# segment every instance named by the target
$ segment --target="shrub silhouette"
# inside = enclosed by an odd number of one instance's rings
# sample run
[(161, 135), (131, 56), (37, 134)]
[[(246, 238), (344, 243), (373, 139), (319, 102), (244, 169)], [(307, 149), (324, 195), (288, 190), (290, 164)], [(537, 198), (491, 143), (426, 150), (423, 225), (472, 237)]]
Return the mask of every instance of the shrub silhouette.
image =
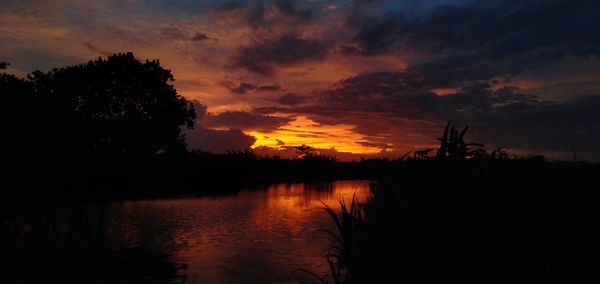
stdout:
[(461, 160), (472, 157), (475, 152), (469, 148), (473, 146), (481, 147), (484, 145), (477, 143), (467, 143), (464, 141), (464, 137), (470, 126), (466, 126), (460, 133), (455, 129), (455, 125), (450, 128), (451, 121), (449, 120), (444, 130), (442, 137), (437, 139), (440, 141), (440, 146), (437, 152), (436, 158), (440, 159)]

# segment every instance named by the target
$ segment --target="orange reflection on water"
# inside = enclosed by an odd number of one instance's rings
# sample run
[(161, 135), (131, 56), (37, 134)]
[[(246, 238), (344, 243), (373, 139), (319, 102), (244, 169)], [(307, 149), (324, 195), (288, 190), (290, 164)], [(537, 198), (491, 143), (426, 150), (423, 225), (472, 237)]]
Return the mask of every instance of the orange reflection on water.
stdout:
[[(331, 183), (305, 184), (280, 184), (241, 192), (237, 195), (224, 197), (130, 202), (115, 205), (112, 238), (124, 246), (141, 246), (167, 254), (174, 263), (183, 268), (180, 272), (190, 283), (299, 283), (295, 280), (288, 282), (292, 272), (302, 267), (323, 275), (329, 272), (322, 252), (332, 243), (328, 236), (315, 233), (320, 229), (334, 230), (333, 224), (323, 209), (324, 204), (338, 210), (341, 198), (349, 202), (354, 194), (361, 200), (365, 200), (369, 193), (369, 181), (340, 181)], [(309, 276), (299, 275), (297, 280), (303, 283), (313, 283)]]

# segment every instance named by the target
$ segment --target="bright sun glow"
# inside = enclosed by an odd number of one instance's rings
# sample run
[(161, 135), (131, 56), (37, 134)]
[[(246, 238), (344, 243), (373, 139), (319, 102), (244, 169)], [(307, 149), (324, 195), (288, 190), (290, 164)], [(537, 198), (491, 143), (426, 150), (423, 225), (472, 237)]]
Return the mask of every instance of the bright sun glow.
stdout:
[(253, 136), (257, 139), (252, 148), (263, 146), (279, 148), (284, 145), (289, 146), (295, 146), (304, 144), (315, 148), (326, 149), (335, 148), (337, 151), (364, 154), (378, 153), (383, 149), (363, 146), (355, 142), (365, 141), (361, 135), (354, 132), (351, 125), (340, 124), (336, 125), (327, 125), (319, 124), (312, 120), (304, 116), (297, 116), (293, 121), (275, 131), (267, 133), (258, 131), (249, 131), (248, 134)]

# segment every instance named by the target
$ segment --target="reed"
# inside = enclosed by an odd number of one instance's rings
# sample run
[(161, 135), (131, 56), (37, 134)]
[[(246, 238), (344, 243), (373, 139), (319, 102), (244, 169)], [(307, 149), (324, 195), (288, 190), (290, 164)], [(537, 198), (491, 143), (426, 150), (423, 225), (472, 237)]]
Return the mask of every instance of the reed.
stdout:
[(349, 204), (344, 199), (340, 198), (339, 201), (340, 207), (339, 212), (324, 204), (324, 209), (335, 225), (334, 231), (323, 229), (320, 231), (332, 236), (333, 242), (327, 250), (325, 257), (330, 269), (330, 276), (333, 282), (337, 284), (346, 283), (364, 283), (370, 279), (369, 272), (373, 271), (369, 263), (371, 257), (369, 254), (371, 253), (369, 244), (373, 240), (369, 238), (374, 236), (373, 229), (365, 219), (364, 203), (360, 203), (354, 194)]

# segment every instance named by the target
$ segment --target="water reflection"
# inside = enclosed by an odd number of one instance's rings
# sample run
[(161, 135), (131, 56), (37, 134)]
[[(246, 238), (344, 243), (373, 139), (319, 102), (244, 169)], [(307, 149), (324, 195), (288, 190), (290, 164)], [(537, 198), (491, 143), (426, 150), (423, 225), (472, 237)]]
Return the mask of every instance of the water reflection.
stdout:
[(240, 192), (236, 195), (218, 198), (203, 198), (129, 202), (68, 207), (2, 207), (0, 240), (3, 248), (12, 259), (3, 266), (12, 276), (26, 282), (36, 277), (33, 271), (45, 273), (44, 279), (56, 278), (63, 282), (126, 283), (137, 282), (176, 283), (315, 283), (313, 278), (301, 274), (289, 280), (290, 272), (302, 268), (321, 274), (328, 273), (322, 254), (323, 250), (330, 243), (327, 236), (314, 233), (321, 228), (333, 228), (322, 209), (323, 203), (337, 208), (339, 198), (350, 199), (354, 193), (363, 200), (369, 193), (369, 183), (364, 181), (341, 181), (332, 183), (312, 184), (279, 184)]

